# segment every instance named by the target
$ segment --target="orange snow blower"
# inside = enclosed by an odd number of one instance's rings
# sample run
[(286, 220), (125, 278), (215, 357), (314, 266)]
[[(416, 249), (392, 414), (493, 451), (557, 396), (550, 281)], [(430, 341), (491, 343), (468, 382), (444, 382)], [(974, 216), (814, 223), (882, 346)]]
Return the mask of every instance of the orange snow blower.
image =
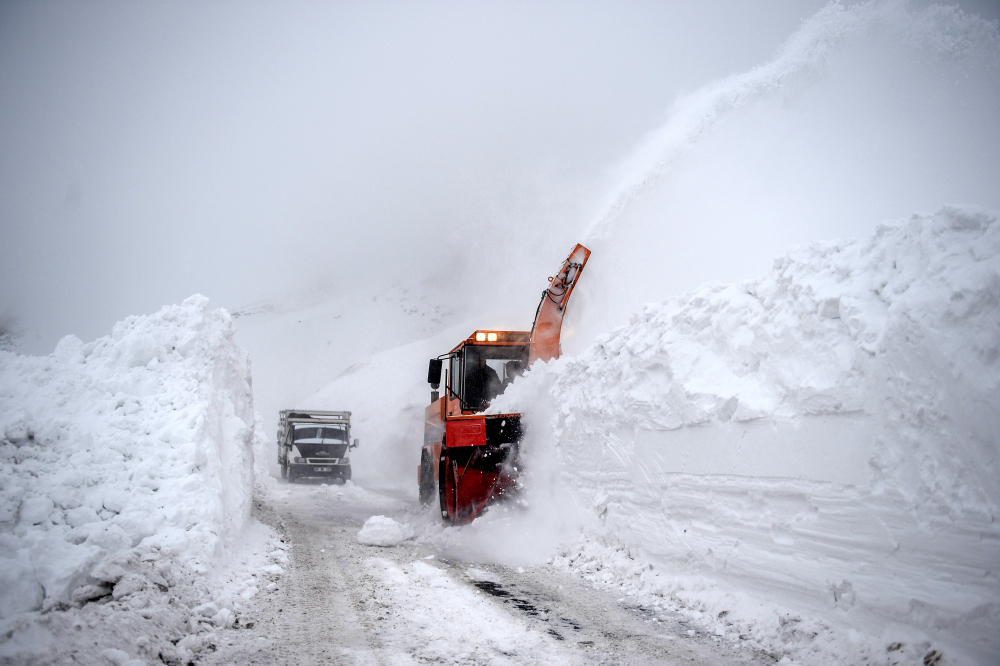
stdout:
[[(442, 518), (453, 525), (472, 522), (489, 504), (515, 491), (519, 466), (519, 446), (522, 434), (520, 414), (482, 414), (492, 400), (536, 360), (546, 361), (559, 356), (561, 327), (569, 299), (591, 252), (578, 243), (543, 293), (531, 332), (478, 330), (450, 351), (430, 361), (428, 379), (432, 389), (430, 406), (426, 408), (424, 438), (418, 475), (420, 502), (430, 504), (437, 489)], [(445, 359), (449, 363), (444, 378), (445, 396), (438, 393)]]

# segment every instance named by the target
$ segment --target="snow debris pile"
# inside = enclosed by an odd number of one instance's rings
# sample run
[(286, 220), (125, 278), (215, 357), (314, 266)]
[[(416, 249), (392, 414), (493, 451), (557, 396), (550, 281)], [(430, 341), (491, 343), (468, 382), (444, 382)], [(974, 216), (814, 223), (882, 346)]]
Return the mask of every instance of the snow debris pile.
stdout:
[(391, 518), (381, 515), (369, 517), (357, 535), (357, 541), (362, 544), (384, 547), (395, 546), (414, 535), (413, 529), (408, 525), (399, 523)]
[[(593, 509), (596, 536), (607, 552), (589, 542), (566, 549), (559, 562), (601, 583), (668, 597), (674, 605), (713, 620), (719, 631), (806, 663), (885, 662), (899, 656), (899, 642), (919, 658), (939, 649), (957, 663), (996, 663), (1000, 658), (1000, 547), (1000, 253), (1000, 223), (994, 213), (948, 206), (937, 213), (881, 226), (869, 240), (811, 244), (777, 260), (768, 276), (735, 285), (707, 285), (687, 295), (644, 307), (625, 327), (607, 335), (584, 354), (535, 367), (492, 406), (492, 410), (536, 413), (525, 448), (555, 442), (562, 478), (582, 505)], [(636, 573), (633, 556), (656, 565), (658, 575)], [(762, 616), (760, 602), (786, 611)], [(613, 566), (624, 550), (629, 566)]]
[[(205, 574), (240, 536), (249, 518), (253, 489), (252, 450), (254, 423), (248, 357), (233, 341), (233, 322), (224, 310), (209, 311), (206, 297), (194, 296), (149, 316), (133, 316), (116, 325), (111, 335), (87, 344), (72, 336), (65, 337), (49, 357), (31, 357), (0, 351), (0, 615), (7, 620), (29, 611), (77, 607), (92, 600), (138, 604), (149, 593), (167, 590), (190, 574)], [(221, 626), (233, 621), (218, 608), (204, 620)]]

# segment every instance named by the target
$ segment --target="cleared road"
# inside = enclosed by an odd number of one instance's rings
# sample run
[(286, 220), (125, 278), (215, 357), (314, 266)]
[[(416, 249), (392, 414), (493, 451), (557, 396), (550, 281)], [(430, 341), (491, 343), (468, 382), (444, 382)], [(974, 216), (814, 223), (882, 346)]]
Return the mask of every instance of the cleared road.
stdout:
[(497, 565), (443, 560), (432, 546), (411, 541), (388, 549), (358, 544), (355, 538), (366, 518), (380, 513), (409, 524), (425, 515), (417, 505), (357, 488), (286, 485), (267, 503), (256, 506), (258, 517), (282, 532), (290, 559), (277, 589), (255, 596), (253, 608), (242, 617), (242, 629), (228, 634), (214, 652), (200, 655), (199, 664), (313, 665), (318, 664), (584, 664), (772, 664), (773, 658), (734, 647), (659, 611), (627, 606), (574, 577), (546, 566), (520, 571)]

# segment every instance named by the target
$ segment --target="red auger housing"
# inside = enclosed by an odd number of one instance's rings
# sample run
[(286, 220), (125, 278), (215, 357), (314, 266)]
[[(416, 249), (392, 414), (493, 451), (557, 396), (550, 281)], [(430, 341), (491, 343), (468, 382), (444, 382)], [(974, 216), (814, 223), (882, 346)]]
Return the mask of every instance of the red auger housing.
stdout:
[[(560, 339), (562, 322), (570, 296), (590, 255), (590, 251), (578, 243), (544, 291), (530, 332), (478, 330), (450, 351), (430, 361), (428, 380), (432, 387), (431, 404), (425, 411), (425, 432), (418, 475), (420, 502), (430, 504), (437, 489), (442, 518), (453, 525), (472, 522), (490, 503), (514, 492), (520, 466), (519, 449), (522, 433), (520, 414), (482, 414), (491, 401), (536, 360), (546, 361), (561, 355)], [(448, 364), (444, 380), (444, 397), (438, 391), (445, 359)]]

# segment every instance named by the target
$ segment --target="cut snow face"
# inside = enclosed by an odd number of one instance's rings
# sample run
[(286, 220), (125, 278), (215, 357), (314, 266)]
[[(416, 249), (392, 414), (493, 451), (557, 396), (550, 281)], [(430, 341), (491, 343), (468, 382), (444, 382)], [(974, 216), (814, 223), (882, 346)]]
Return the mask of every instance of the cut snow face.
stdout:
[[(660, 595), (720, 625), (719, 631), (745, 634), (767, 649), (815, 664), (883, 658), (896, 641), (919, 653), (918, 645), (940, 646), (959, 663), (995, 663), (1000, 657), (1000, 580), (997, 575), (1000, 498), (1000, 223), (993, 213), (947, 207), (936, 214), (881, 226), (869, 240), (811, 244), (777, 260), (768, 276), (735, 285), (707, 285), (687, 295), (644, 307), (626, 326), (604, 337), (582, 355), (534, 367), (491, 407), (491, 411), (523, 411), (529, 428), (525, 457), (557, 458), (561, 483), (591, 515), (599, 540), (612, 546), (606, 553), (590, 541), (566, 550), (561, 562), (603, 583), (623, 585), (632, 592)], [(636, 577), (632, 553), (657, 565), (663, 575)], [(760, 602), (782, 611), (760, 614)]]
[(224, 310), (209, 311), (206, 297), (195, 296), (150, 316), (133, 316), (116, 325), (112, 335), (87, 344), (72, 336), (63, 339), (50, 357), (31, 357), (0, 351), (0, 617), (8, 618), (20, 612), (80, 603), (112, 593), (116, 599), (165, 580), (149, 564), (146, 578), (132, 574), (140, 555), (125, 552), (141, 543), (150, 563), (166, 554), (195, 571), (205, 572), (242, 531), (249, 517), (253, 484), (252, 447), (254, 421), (247, 355), (234, 344), (232, 320)]
[[(642, 309), (625, 328), (605, 337), (581, 357), (550, 365), (536, 373), (554, 375), (553, 395), (560, 395), (557, 437), (569, 442), (598, 424), (614, 443), (626, 439), (638, 451), (670, 451), (655, 470), (675, 474), (765, 476), (895, 489), (926, 512), (954, 510), (986, 516), (1000, 511), (1000, 462), (996, 457), (1000, 374), (1000, 230), (994, 214), (947, 207), (934, 216), (916, 216), (906, 223), (881, 226), (870, 240), (811, 244), (777, 260), (767, 277), (734, 285), (707, 285), (690, 294)], [(490, 411), (507, 411), (518, 398), (505, 395)]]

